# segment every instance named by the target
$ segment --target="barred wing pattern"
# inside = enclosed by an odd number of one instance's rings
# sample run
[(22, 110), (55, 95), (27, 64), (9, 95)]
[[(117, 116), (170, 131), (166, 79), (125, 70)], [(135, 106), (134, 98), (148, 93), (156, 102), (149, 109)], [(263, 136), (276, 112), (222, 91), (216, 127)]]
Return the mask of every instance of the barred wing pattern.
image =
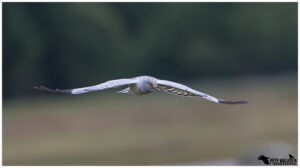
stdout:
[(246, 101), (228, 101), (220, 99), (214, 97), (201, 92), (197, 91), (186, 86), (181, 84), (165, 80), (157, 80), (157, 88), (155, 89), (159, 90), (173, 94), (181, 96), (190, 97), (200, 97), (208, 100), (214, 102), (218, 103), (231, 104), (243, 104), (248, 102)]
[(68, 94), (75, 95), (80, 94), (97, 91), (120, 87), (126, 85), (132, 84), (137, 82), (136, 78), (131, 78), (133, 79), (121, 79), (108, 81), (97, 85), (87, 87), (72, 89), (60, 90), (62, 89), (51, 89), (44, 86), (34, 87), (34, 89), (40, 90), (48, 92), (63, 94)]

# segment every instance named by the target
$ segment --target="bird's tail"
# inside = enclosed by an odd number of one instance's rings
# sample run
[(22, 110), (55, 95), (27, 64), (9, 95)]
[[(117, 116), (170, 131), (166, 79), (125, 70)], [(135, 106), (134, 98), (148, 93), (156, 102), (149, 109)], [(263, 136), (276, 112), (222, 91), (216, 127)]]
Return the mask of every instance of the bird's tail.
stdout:
[(125, 89), (117, 92), (118, 93), (128, 94), (132, 94), (132, 92), (129, 87)]

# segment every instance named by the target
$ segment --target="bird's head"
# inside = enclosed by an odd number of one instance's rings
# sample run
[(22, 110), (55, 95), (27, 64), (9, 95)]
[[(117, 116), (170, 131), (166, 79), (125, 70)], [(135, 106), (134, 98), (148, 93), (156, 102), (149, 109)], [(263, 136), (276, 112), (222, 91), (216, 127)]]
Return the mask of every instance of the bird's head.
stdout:
[(152, 91), (157, 87), (157, 81), (153, 78), (148, 78), (144, 80), (144, 84), (143, 84), (146, 88), (147, 90)]
[(152, 87), (154, 90), (157, 86), (157, 83), (155, 82), (148, 82), (148, 85)]

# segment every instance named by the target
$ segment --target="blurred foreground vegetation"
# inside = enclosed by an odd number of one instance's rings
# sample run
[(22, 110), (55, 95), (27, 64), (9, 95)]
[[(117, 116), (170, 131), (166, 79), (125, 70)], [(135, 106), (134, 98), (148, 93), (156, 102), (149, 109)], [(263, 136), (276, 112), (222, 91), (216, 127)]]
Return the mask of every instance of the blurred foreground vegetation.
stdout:
[[(297, 158), (297, 74), (292, 74), (254, 77), (233, 78), (188, 82), (184, 82), (197, 89), (224, 99), (248, 99), (250, 103), (243, 105), (229, 105), (217, 104), (200, 99), (186, 98), (165, 94), (154, 93), (150, 95), (140, 97), (129, 95), (117, 94), (112, 91), (107, 91), (78, 96), (72, 96), (41, 94), (39, 98), (30, 98), (3, 103), (3, 165), (10, 165), (201, 165), (206, 164), (215, 165), (219, 164), (226, 165), (259, 165), (263, 163), (256, 158), (262, 154), (272, 157), (287, 157), (289, 152)], [(275, 141), (270, 151), (267, 146)]]

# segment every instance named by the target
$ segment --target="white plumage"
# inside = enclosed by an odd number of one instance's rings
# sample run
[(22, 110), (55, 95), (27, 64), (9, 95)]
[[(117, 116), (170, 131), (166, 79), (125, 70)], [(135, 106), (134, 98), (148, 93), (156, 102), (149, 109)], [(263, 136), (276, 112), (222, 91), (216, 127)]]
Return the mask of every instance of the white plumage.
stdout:
[(233, 104), (243, 104), (248, 102), (246, 101), (227, 101), (220, 99), (214, 97), (190, 88), (182, 84), (177, 83), (170, 81), (157, 79), (153, 77), (147, 76), (140, 76), (135, 78), (125, 79), (120, 79), (108, 81), (97, 85), (87, 87), (72, 89), (61, 90), (59, 89), (54, 90), (43, 86), (35, 87), (33, 88), (35, 89), (55, 93), (75, 95), (80, 94), (96, 91), (105, 90), (107, 89), (120, 87), (125, 85), (130, 87), (125, 89), (118, 92), (119, 93), (127, 93), (131, 94), (142, 95), (150, 93), (156, 90), (167, 92), (176, 95), (187, 97), (197, 97), (206, 99), (210, 101), (218, 103)]

